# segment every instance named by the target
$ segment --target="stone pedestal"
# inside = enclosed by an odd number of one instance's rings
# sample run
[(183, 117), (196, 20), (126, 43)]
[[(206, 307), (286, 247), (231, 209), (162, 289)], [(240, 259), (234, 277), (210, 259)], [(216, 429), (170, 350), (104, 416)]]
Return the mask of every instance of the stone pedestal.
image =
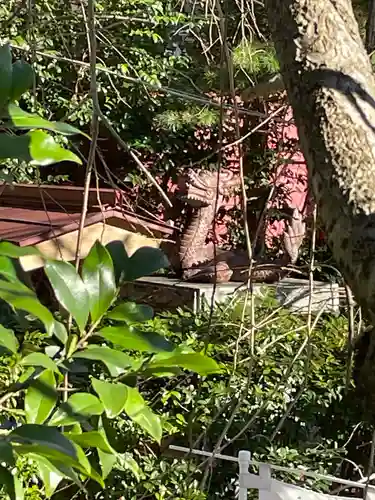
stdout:
[[(191, 283), (163, 277), (145, 277), (125, 285), (121, 291), (121, 297), (151, 306), (157, 311), (173, 311), (179, 307), (188, 309), (197, 312), (214, 304), (221, 303), (238, 294), (246, 293), (245, 287), (241, 283), (235, 282), (223, 283), (215, 285), (206, 283)], [(258, 295), (263, 293), (270, 287), (275, 289), (275, 295), (280, 304), (291, 309), (294, 313), (307, 314), (310, 293), (308, 280), (285, 278), (276, 284), (254, 284), (254, 293)], [(324, 312), (339, 315), (341, 288), (336, 284), (320, 282), (314, 282), (314, 290), (311, 311), (316, 314), (323, 308)]]

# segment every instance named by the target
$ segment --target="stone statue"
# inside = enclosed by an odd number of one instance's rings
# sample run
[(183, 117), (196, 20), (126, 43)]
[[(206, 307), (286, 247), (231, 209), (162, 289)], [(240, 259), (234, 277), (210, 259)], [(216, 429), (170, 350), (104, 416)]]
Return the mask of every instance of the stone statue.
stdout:
[[(217, 212), (224, 204), (225, 197), (229, 195), (232, 190), (240, 184), (239, 177), (228, 170), (222, 170), (219, 175), (215, 172), (189, 169), (179, 197), (191, 207), (187, 225), (180, 236), (178, 244), (178, 264), (173, 267), (178, 267), (182, 279), (187, 281), (206, 282), (221, 282), (236, 281), (243, 282), (248, 279), (249, 269), (249, 263), (248, 252), (241, 250), (230, 251), (215, 247), (213, 243), (207, 243), (207, 236), (212, 227)], [(286, 273), (285, 266), (295, 263), (305, 234), (305, 224), (299, 211), (295, 208), (291, 219), (288, 223), (283, 239), (284, 254), (282, 258), (272, 261), (254, 261), (252, 268), (252, 277), (253, 281), (270, 282), (277, 281)]]

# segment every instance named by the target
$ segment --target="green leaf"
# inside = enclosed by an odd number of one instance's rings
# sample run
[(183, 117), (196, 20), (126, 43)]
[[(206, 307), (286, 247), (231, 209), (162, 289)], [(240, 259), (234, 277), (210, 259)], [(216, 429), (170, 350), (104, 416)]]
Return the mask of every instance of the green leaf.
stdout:
[[(89, 345), (86, 349), (77, 352), (71, 357), (76, 358), (80, 358), (94, 360), (103, 362), (107, 367), (109, 371), (112, 376), (116, 376), (133, 366), (133, 361), (131, 357), (125, 353), (103, 346)], [(114, 372), (112, 368), (116, 368)]]
[(24, 489), (22, 480), (19, 476), (15, 475), (13, 478), (14, 478), (14, 483), (16, 500), (23, 500), (24, 498)]
[(88, 135), (76, 128), (66, 123), (60, 122), (52, 122), (43, 118), (36, 114), (29, 113), (23, 110), (14, 103), (10, 103), (8, 107), (8, 113), (2, 118), (8, 118), (11, 122), (5, 124), (5, 128), (28, 129), (26, 130), (35, 129), (43, 129), (59, 133), (63, 135), (72, 135), (79, 134), (84, 136), (89, 139), (91, 138)]
[(5, 133), (0, 134), (0, 160), (15, 159), (27, 162), (31, 165), (40, 166), (46, 166), (65, 161), (70, 161), (75, 163), (82, 164), (81, 159), (75, 154), (59, 145), (51, 135), (41, 130), (33, 130), (21, 136), (12, 135)]
[(109, 327), (105, 327), (96, 334), (104, 338), (108, 341), (127, 349), (143, 352), (153, 353), (163, 351), (173, 351), (173, 345), (160, 335), (153, 332), (142, 332), (129, 325), (122, 325), (124, 326)]
[(91, 381), (93, 387), (102, 402), (108, 418), (113, 418), (121, 413), (127, 400), (128, 395), (127, 392), (127, 386), (120, 383), (111, 383), (92, 378)]
[(17, 272), (13, 263), (11, 259), (7, 257), (3, 256), (0, 256), (0, 273), (3, 277), (9, 281), (18, 281), (18, 279)]
[(93, 415), (99, 415), (103, 413), (104, 407), (97, 397), (89, 393), (82, 393), (84, 392), (74, 394), (68, 398), (66, 404), (61, 404), (60, 406), (50, 420), (48, 425), (55, 426), (64, 426), (73, 424), (79, 421), (84, 420)]
[(140, 322), (147, 321), (153, 318), (154, 313), (152, 307), (145, 305), (138, 304), (134, 302), (126, 302), (120, 304), (110, 311), (107, 315), (108, 318), (115, 320), (127, 322)]
[(65, 327), (64, 324), (57, 321), (55, 321), (53, 327), (53, 333), (62, 344), (65, 345), (68, 339), (68, 335)]
[(98, 448), (98, 453), (100, 465), (102, 470), (102, 475), (104, 479), (106, 479), (108, 475), (109, 475), (117, 461), (117, 457), (116, 454), (112, 454), (106, 453), (99, 449)]
[(4, 347), (13, 353), (17, 353), (19, 347), (19, 343), (13, 331), (9, 329), (7, 329), (1, 325), (0, 326), (0, 345)]
[(72, 441), (84, 448), (93, 447), (101, 450), (107, 453), (116, 453), (111, 446), (103, 433), (96, 431), (88, 431), (90, 432), (79, 433), (67, 432), (63, 434)]
[(55, 491), (60, 482), (66, 477), (69, 477), (64, 474), (47, 459), (45, 457), (34, 454), (30, 454), (29, 459), (30, 457), (37, 466), (39, 476), (42, 480), (47, 498), (51, 497)]
[(59, 302), (72, 316), (75, 320), (81, 332), (83, 332), (87, 323), (89, 314), (89, 297), (85, 285), (72, 264), (66, 262), (54, 260), (48, 260), (45, 266), (45, 272), (52, 286), (56, 297)]
[[(52, 370), (44, 370), (36, 381), (31, 384), (31, 386), (27, 389), (25, 399), (25, 410), (27, 423), (32, 423), (41, 424), (48, 418), (56, 404), (57, 400), (57, 391), (54, 392), (54, 397), (50, 394), (45, 394), (43, 391), (43, 387), (39, 387), (40, 383), (47, 386), (53, 390), (56, 390), (56, 383), (54, 373)], [(39, 385), (34, 383), (39, 381)]]
[(222, 371), (217, 362), (213, 359), (199, 353), (191, 352), (193, 353), (177, 353), (179, 352), (169, 354), (161, 353), (154, 356), (151, 362), (147, 365), (147, 369), (163, 368), (176, 367), (184, 368), (184, 369), (198, 373), (200, 375), (205, 375), (213, 373), (218, 373)]
[(140, 468), (137, 462), (130, 453), (126, 452), (125, 453), (117, 455), (117, 465), (116, 469), (119, 470), (130, 470), (139, 482), (140, 478)]
[(82, 277), (89, 295), (91, 319), (93, 323), (101, 318), (111, 304), (116, 295), (117, 291), (113, 264), (111, 257), (107, 249), (97, 240), (84, 260), (82, 271)]
[(29, 354), (22, 359), (20, 363), (25, 366), (39, 366), (52, 371), (56, 373), (60, 373), (58, 368), (55, 362), (49, 357), (45, 354), (40, 352), (34, 352)]
[(30, 246), (20, 247), (10, 242), (2, 241), (0, 244), (0, 255), (12, 258), (17, 258), (30, 255), (37, 255), (37, 256), (41, 255), (40, 251), (36, 247)]
[(9, 100), (11, 90), (12, 82), (12, 58), (10, 46), (7, 42), (7, 44), (0, 45), (0, 110), (6, 105)]
[(0, 441), (0, 463), (4, 462), (12, 467), (15, 466), (15, 460), (12, 447), (5, 439), (1, 438)]
[(58, 431), (52, 427), (48, 427), (44, 425), (34, 424), (25, 424), (15, 429), (8, 435), (8, 439), (13, 443), (17, 443), (30, 447), (30, 452), (40, 453), (43, 454), (43, 451), (51, 450), (75, 460), (77, 459), (77, 453), (73, 444), (64, 436)]
[(16, 496), (14, 480), (14, 478), (10, 471), (5, 468), (6, 467), (0, 466), (0, 484), (5, 487), (6, 491), (8, 494), (10, 498), (10, 500), (18, 500)]
[(126, 279), (127, 272), (129, 264), (129, 258), (125, 248), (123, 242), (119, 240), (110, 242), (106, 246), (106, 248), (110, 254), (114, 267), (115, 276), (116, 282), (116, 286)]
[(12, 66), (12, 84), (10, 94), (10, 101), (18, 101), (21, 96), (28, 90), (32, 87), (34, 79), (34, 73), (32, 67), (28, 64), (22, 61), (15, 61)]
[(137, 388), (126, 386), (127, 392), (127, 399), (123, 409), (131, 419), (139, 425), (159, 443), (160, 443), (162, 435), (162, 425), (159, 416), (155, 414), (147, 404)]
[(20, 282), (12, 283), (2, 280), (0, 280), (0, 298), (4, 300), (15, 308), (23, 310), (33, 315), (41, 320), (45, 327), (48, 334), (52, 334), (54, 322), (54, 318), (51, 312), (44, 306), (40, 303), (34, 292)]
[(126, 277), (126, 281), (132, 281), (138, 278), (148, 276), (161, 269), (168, 268), (170, 264), (166, 256), (161, 249), (145, 246), (140, 248), (130, 257)]
[(90, 463), (83, 450), (78, 444), (74, 443), (73, 443), (77, 453), (77, 458), (80, 464), (80, 470), (86, 474), (89, 477), (93, 479), (97, 482), (104, 488), (104, 483), (102, 478)]

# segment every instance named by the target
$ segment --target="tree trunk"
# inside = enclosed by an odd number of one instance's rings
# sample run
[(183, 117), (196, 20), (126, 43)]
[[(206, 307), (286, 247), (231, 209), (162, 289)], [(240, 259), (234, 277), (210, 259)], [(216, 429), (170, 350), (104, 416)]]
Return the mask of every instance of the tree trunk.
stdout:
[[(375, 324), (375, 81), (369, 59), (360, 37), (350, 0), (265, 0), (269, 23), (281, 67), (281, 71), (298, 127), (301, 147), (306, 159), (312, 189), (334, 258), (371, 324)], [(373, 376), (362, 379), (371, 384), (375, 381), (375, 365)]]
[(375, 0), (369, 0), (368, 4), (368, 8), (369, 10), (366, 28), (366, 48), (369, 53), (375, 50)]

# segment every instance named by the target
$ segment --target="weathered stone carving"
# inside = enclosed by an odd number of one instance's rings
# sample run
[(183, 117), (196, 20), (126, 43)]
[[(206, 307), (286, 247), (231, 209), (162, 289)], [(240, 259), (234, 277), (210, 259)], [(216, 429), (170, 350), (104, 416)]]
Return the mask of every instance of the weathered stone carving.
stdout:
[[(189, 170), (185, 182), (185, 187), (180, 197), (191, 206), (191, 214), (187, 225), (180, 238), (178, 251), (180, 274), (185, 281), (208, 282), (247, 281), (249, 272), (249, 259), (246, 251), (230, 251), (215, 247), (213, 243), (206, 243), (208, 233), (212, 227), (217, 212), (224, 203), (225, 198), (233, 188), (239, 185), (239, 177), (228, 170), (221, 171), (219, 175), (215, 172)], [(252, 280), (257, 281), (271, 282), (277, 280), (286, 273), (285, 266), (295, 263), (305, 234), (305, 225), (299, 211), (295, 209), (283, 237), (284, 256), (276, 261), (258, 261), (253, 263), (252, 270)]]

